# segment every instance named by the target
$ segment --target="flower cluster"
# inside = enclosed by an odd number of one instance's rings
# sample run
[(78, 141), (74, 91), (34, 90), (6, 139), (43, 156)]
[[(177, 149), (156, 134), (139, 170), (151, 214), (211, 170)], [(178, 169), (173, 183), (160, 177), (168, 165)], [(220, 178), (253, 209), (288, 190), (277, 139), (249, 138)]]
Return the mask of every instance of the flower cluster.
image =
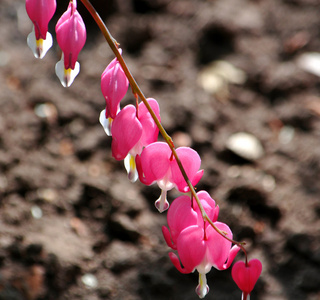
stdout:
[[(168, 210), (167, 219), (169, 228), (163, 226), (162, 230), (164, 238), (168, 246), (178, 253), (170, 252), (169, 256), (174, 266), (182, 273), (190, 273), (195, 271), (199, 272), (199, 283), (195, 291), (201, 299), (209, 292), (206, 275), (211, 269), (224, 270), (229, 268), (241, 248), (245, 252), (242, 244), (233, 240), (233, 235), (228, 225), (218, 221), (219, 208), (209, 194), (205, 191), (200, 191), (196, 194), (194, 187), (201, 179), (204, 171), (200, 170), (201, 158), (196, 151), (188, 147), (174, 148), (172, 140), (161, 130), (166, 142), (159, 142), (158, 137), (161, 126), (160, 110), (158, 102), (152, 98), (145, 99), (142, 93), (139, 93), (142, 103), (138, 103), (137, 87), (122, 58), (122, 51), (110, 36), (106, 29), (107, 41), (112, 44), (112, 48), (116, 56), (105, 69), (101, 76), (101, 91), (105, 101), (105, 108), (100, 114), (99, 120), (107, 135), (112, 138), (111, 148), (113, 157), (117, 160), (123, 160), (129, 179), (133, 182), (139, 179), (145, 185), (157, 184), (161, 190), (161, 195), (154, 203), (160, 213)], [(56, 73), (64, 87), (69, 87), (79, 72), (80, 68), (77, 58), (86, 41), (86, 28), (77, 8), (77, 0), (70, 0), (68, 8), (58, 21), (55, 28), (57, 41), (62, 51), (62, 58), (56, 65)], [(48, 24), (55, 12), (56, 6), (56, 0), (26, 0), (26, 10), (34, 26), (33, 30), (28, 37), (28, 44), (37, 58), (43, 58), (48, 50), (52, 45), (52, 38), (48, 30)], [(260, 275), (262, 268), (261, 262), (256, 259), (248, 261), (244, 262), (235, 262), (232, 272), (232, 277), (243, 293), (242, 299), (247, 300)], [(128, 90), (129, 82), (133, 91), (136, 101), (136, 105), (128, 105), (121, 107), (121, 102)], [(167, 192), (174, 188), (183, 194), (175, 199), (169, 209), (169, 203), (167, 199)], [(95, 19), (100, 26), (105, 26), (100, 19)], [(87, 0), (80, 1), (88, 3)]]
[(180, 272), (185, 273), (189, 273), (197, 270), (199, 274), (199, 284), (195, 291), (201, 299), (208, 293), (209, 289), (206, 279), (206, 275), (213, 267), (219, 270), (224, 270), (229, 267), (240, 249), (237, 245), (231, 246), (232, 244), (225, 236), (232, 239), (232, 233), (228, 225), (217, 221), (219, 212), (219, 207), (215, 205), (215, 202), (206, 191), (199, 191), (197, 195), (203, 207), (214, 226), (224, 233), (224, 237), (208, 223), (203, 221), (202, 215), (197, 203), (193, 200), (191, 205), (189, 196), (181, 196), (174, 200), (168, 212), (167, 217), (168, 223), (170, 230), (165, 226), (162, 228), (163, 234), (168, 245), (171, 249), (177, 250), (183, 267), (181, 267), (179, 259), (176, 254), (172, 253), (169, 254), (171, 261)]
[[(179, 258), (174, 252), (168, 255), (176, 268), (182, 273), (190, 273), (197, 270), (199, 274), (199, 283), (195, 291), (201, 299), (209, 292), (206, 275), (213, 267), (220, 271), (229, 268), (240, 249), (238, 245), (232, 246), (232, 233), (227, 224), (217, 221), (219, 213), (219, 208), (207, 192), (201, 191), (196, 194), (203, 209), (211, 222), (206, 222), (198, 203), (193, 196), (183, 195), (175, 199), (170, 207), (166, 196), (168, 191), (175, 188), (182, 193), (189, 193), (190, 189), (174, 155), (168, 143), (157, 141), (159, 130), (146, 105), (142, 102), (136, 107), (132, 105), (128, 105), (121, 109), (120, 104), (128, 89), (128, 79), (116, 57), (106, 68), (101, 77), (101, 89), (106, 102), (106, 108), (100, 113), (100, 122), (107, 134), (112, 137), (112, 154), (115, 159), (124, 161), (129, 179), (133, 182), (139, 179), (145, 185), (157, 184), (161, 190), (161, 195), (154, 203), (159, 212), (164, 212), (169, 208), (167, 216), (169, 229), (163, 225), (162, 231), (167, 245), (178, 252)], [(200, 170), (201, 158), (196, 151), (188, 147), (180, 147), (175, 150), (188, 178), (194, 187), (201, 178), (204, 171)], [(243, 291), (244, 299), (249, 295), (260, 274), (254, 269), (254, 276), (250, 276), (251, 272), (250, 265), (244, 269), (238, 263), (235, 264), (234, 279), (237, 284)], [(155, 99), (150, 98), (146, 100), (160, 122), (160, 116), (159, 105)]]

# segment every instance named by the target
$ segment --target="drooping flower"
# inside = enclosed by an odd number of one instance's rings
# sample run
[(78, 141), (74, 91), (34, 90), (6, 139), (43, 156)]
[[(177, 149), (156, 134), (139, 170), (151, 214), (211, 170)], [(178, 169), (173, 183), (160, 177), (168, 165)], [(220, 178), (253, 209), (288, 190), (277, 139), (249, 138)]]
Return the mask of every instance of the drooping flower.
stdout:
[[(166, 242), (168, 246), (175, 250), (177, 249), (177, 239), (182, 230), (190, 226), (197, 225), (201, 226), (203, 223), (203, 219), (199, 208), (194, 198), (191, 206), (190, 196), (183, 195), (175, 199), (172, 204), (167, 214), (167, 220), (170, 230), (165, 226), (162, 227), (162, 231)], [(217, 222), (219, 211), (219, 206), (216, 206), (215, 202), (206, 191), (199, 191), (197, 195), (204, 209), (208, 216), (213, 222)], [(205, 227), (210, 226), (208, 222)]]
[(61, 82), (64, 87), (69, 87), (73, 82), (75, 78), (78, 74), (80, 70), (80, 65), (77, 61), (78, 56), (85, 43), (86, 39), (86, 30), (85, 25), (81, 16), (77, 10), (77, 4), (76, 0), (71, 0), (68, 7), (67, 11), (61, 16), (56, 25), (56, 35), (57, 41), (62, 51), (62, 57), (60, 61), (56, 64), (55, 70), (57, 75)]
[[(173, 253), (168, 253), (172, 262), (181, 273), (190, 273), (197, 270), (199, 274), (199, 283), (196, 289), (196, 292), (200, 298), (205, 297), (209, 290), (206, 279), (206, 275), (213, 267), (219, 270), (225, 270), (230, 266), (240, 248), (236, 245), (231, 248), (232, 243), (220, 234), (207, 222), (204, 223), (201, 213), (195, 201), (191, 205), (190, 198), (186, 196), (181, 196), (174, 200), (168, 212), (167, 218), (170, 231), (165, 227), (162, 228), (164, 237), (169, 247), (178, 251), (179, 259), (177, 255)], [(229, 227), (225, 224), (217, 221), (219, 210), (218, 206), (215, 206), (215, 202), (206, 191), (200, 191), (197, 194), (202, 205), (205, 211), (216, 227), (230, 239), (232, 239), (232, 233)]]
[[(111, 136), (111, 125), (113, 120), (116, 116), (120, 110), (120, 102), (125, 95), (128, 89), (129, 82), (117, 58), (115, 58), (105, 69), (101, 76), (101, 89), (102, 93), (105, 98), (106, 102), (106, 109), (101, 112), (100, 117), (100, 123), (104, 128), (107, 135)], [(119, 49), (120, 55), (121, 53), (121, 49)]]
[[(135, 157), (142, 152), (143, 148), (157, 140), (159, 130), (143, 102), (138, 105), (138, 112), (133, 105), (128, 105), (119, 112), (114, 120), (111, 128), (112, 138), (112, 154), (115, 159), (120, 160), (125, 160), (125, 165), (130, 181), (136, 181), (138, 177), (135, 161)], [(160, 121), (160, 111), (159, 106), (156, 100), (151, 98), (146, 99)]]
[(239, 288), (242, 292), (242, 300), (249, 300), (250, 298), (250, 294), (252, 291), (260, 275), (262, 270), (262, 266), (261, 262), (257, 259), (253, 259), (246, 263), (247, 264), (241, 261), (236, 262), (233, 267), (232, 270), (232, 277), (235, 282)]
[[(156, 200), (155, 205), (160, 212), (165, 211), (169, 206), (166, 196), (168, 190), (170, 190), (175, 187), (181, 192), (185, 193), (189, 191), (189, 188), (183, 176), (168, 144), (163, 142), (157, 142), (147, 146), (136, 159), (137, 167), (140, 181), (146, 185), (150, 185), (156, 182), (161, 190), (161, 194), (158, 200)], [(196, 151), (188, 147), (181, 147), (175, 150), (179, 157), (188, 177), (193, 185), (196, 185), (203, 175), (203, 170), (199, 170), (201, 162), (200, 157)]]
[(28, 45), (33, 52), (34, 56), (41, 59), (43, 58), (52, 45), (52, 37), (48, 30), (48, 24), (55, 12), (56, 8), (56, 0), (26, 0), (26, 10), (29, 17), (33, 23), (33, 28), (32, 32), (28, 35), (27, 42)]
[[(187, 229), (182, 230), (177, 239), (177, 249), (181, 262), (184, 267), (181, 266), (178, 256), (173, 253), (169, 253), (169, 256), (172, 262), (181, 273), (189, 273), (197, 270), (199, 274), (199, 283), (196, 289), (196, 292), (201, 299), (208, 293), (209, 288), (206, 282), (206, 275), (211, 269), (213, 267), (219, 270), (225, 270), (230, 266), (240, 248), (235, 244), (231, 249), (231, 242), (226, 239), (214, 230), (212, 226), (207, 226), (206, 229), (198, 225), (194, 225), (186, 228)], [(226, 224), (219, 222), (214, 222), (215, 226), (220, 230), (226, 233), (229, 238), (232, 238), (232, 233), (230, 229)]]

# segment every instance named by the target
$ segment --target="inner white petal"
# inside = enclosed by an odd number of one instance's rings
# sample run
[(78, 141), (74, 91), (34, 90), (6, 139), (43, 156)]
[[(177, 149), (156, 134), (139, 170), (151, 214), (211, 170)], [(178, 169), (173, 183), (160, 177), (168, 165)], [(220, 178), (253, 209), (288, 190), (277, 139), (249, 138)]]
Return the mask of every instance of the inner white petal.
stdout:
[(107, 135), (109, 136), (113, 135), (111, 133), (111, 127), (113, 119), (109, 118), (107, 120), (105, 113), (106, 113), (106, 109), (105, 109), (103, 110), (102, 110), (99, 117), (99, 121), (102, 126), (104, 129)]
[(48, 32), (47, 31), (46, 38), (47, 39), (42, 39), (36, 40), (36, 39), (34, 28), (34, 26), (32, 32), (28, 35), (27, 39), (27, 43), (29, 47), (32, 51), (35, 57), (38, 58), (42, 59), (50, 48), (52, 47), (53, 41), (51, 34)]
[(55, 70), (57, 76), (60, 80), (61, 84), (65, 87), (70, 87), (74, 80), (77, 75), (79, 74), (80, 70), (80, 65), (77, 61), (73, 70), (71, 69), (67, 69), (67, 71), (64, 67), (64, 57), (62, 54), (62, 57), (60, 61), (56, 63)]

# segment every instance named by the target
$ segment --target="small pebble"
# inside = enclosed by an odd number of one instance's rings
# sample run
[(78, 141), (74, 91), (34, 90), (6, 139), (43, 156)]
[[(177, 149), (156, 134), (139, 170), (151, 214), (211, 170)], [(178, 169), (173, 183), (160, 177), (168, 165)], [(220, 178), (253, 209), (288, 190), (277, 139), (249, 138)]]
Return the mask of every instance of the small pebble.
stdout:
[(88, 273), (84, 274), (81, 278), (81, 280), (86, 287), (91, 288), (96, 288), (98, 285), (98, 281), (96, 277), (93, 274)]
[(289, 126), (283, 126), (279, 133), (278, 139), (279, 137), (279, 142), (282, 144), (287, 144), (291, 142), (293, 138), (295, 133), (295, 129), (293, 127)]
[(297, 61), (297, 65), (302, 69), (307, 72), (320, 77), (320, 53), (314, 52), (308, 52), (310, 53), (305, 53), (299, 56), (298, 60)]
[(48, 202), (54, 202), (57, 198), (58, 196), (56, 191), (52, 189), (48, 188), (44, 189), (38, 189), (37, 192), (38, 196)]
[(262, 179), (262, 184), (265, 190), (269, 192), (270, 192), (274, 190), (276, 186), (276, 182), (274, 177), (270, 175), (264, 175)]
[(35, 113), (38, 117), (47, 119), (50, 121), (54, 121), (57, 117), (58, 114), (57, 109), (52, 103), (40, 103), (36, 105), (35, 104), (34, 111)]
[(36, 206), (32, 206), (31, 209), (31, 213), (33, 217), (33, 218), (37, 219), (41, 219), (43, 215), (42, 209), (38, 206), (34, 205)]
[(235, 67), (230, 63), (226, 61), (214, 61), (203, 69), (199, 74), (198, 81), (201, 87), (206, 91), (213, 94), (218, 92), (222, 89), (225, 89), (228, 83), (239, 84), (243, 84), (246, 80), (246, 76), (245, 72)]
[(251, 134), (243, 132), (239, 132), (232, 135), (228, 139), (226, 144), (227, 148), (236, 154), (248, 160), (255, 160), (261, 158), (264, 154), (264, 150), (260, 142), (256, 137)]

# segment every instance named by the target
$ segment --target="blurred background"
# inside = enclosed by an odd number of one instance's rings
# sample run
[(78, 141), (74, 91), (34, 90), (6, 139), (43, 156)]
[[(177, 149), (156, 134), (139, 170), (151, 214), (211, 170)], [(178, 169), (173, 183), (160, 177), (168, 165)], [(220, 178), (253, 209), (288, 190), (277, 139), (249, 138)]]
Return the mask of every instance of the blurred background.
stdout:
[[(123, 56), (145, 95), (159, 100), (163, 124), (177, 146), (190, 146), (200, 153), (204, 175), (196, 189), (208, 191), (220, 207), (219, 220), (229, 225), (236, 240), (246, 241), (250, 258), (259, 258), (263, 264), (262, 274), (250, 299), (275, 300), (320, 300), (320, 82), (320, 6), (318, 0), (97, 0), (93, 3), (123, 50)], [(123, 164), (114, 160), (111, 155), (111, 140), (98, 122), (100, 111), (104, 109), (105, 101), (100, 90), (100, 75), (114, 56), (96, 25), (78, 0), (78, 8), (87, 26), (88, 41), (79, 56), (81, 71), (70, 88), (62, 88), (53, 68), (62, 55), (56, 42), (43, 60), (36, 60), (25, 41), (33, 26), (26, 15), (24, 0), (0, 0), (0, 299), (10, 300), (73, 299), (179, 300), (196, 299), (197, 274), (181, 275), (167, 258), (169, 250), (162, 237), (161, 226), (166, 224), (166, 213), (160, 215), (153, 206), (161, 191), (155, 186), (148, 187), (128, 181)], [(230, 269), (222, 272), (214, 269), (208, 275), (209, 293), (205, 299), (241, 299), (241, 293), (231, 278)], [(49, 27), (53, 37), (55, 23), (68, 6), (68, 1), (58, 0), (57, 12)], [(133, 103), (134, 99), (129, 90), (121, 105)], [(170, 202), (180, 194), (172, 190), (169, 195)]]

